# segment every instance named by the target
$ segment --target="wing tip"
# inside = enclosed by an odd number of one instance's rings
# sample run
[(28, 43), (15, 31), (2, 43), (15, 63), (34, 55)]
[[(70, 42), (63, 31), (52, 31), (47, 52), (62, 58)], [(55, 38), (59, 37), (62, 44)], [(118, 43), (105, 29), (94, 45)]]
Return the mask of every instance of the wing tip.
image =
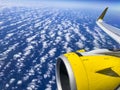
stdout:
[(103, 20), (104, 17), (109, 7), (106, 7), (102, 13), (97, 20), (98, 21), (99, 20)]

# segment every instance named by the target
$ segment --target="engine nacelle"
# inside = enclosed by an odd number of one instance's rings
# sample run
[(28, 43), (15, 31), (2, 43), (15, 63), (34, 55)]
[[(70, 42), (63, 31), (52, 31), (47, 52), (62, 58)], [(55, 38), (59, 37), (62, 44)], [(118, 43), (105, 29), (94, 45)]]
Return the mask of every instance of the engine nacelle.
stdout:
[(73, 52), (66, 54), (63, 55), (58, 58), (56, 66), (56, 78), (58, 90), (120, 90), (120, 58), (118, 53), (116, 52), (112, 52), (108, 50), (104, 49), (106, 50), (96, 50), (89, 52), (80, 52), (82, 51)]

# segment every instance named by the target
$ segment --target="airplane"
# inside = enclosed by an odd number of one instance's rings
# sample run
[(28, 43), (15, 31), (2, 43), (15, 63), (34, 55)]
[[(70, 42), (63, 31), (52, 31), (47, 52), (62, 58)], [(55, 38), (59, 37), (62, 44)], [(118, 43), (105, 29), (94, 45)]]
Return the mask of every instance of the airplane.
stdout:
[[(94, 50), (87, 52), (84, 50), (79, 50), (75, 52), (74, 52), (67, 53), (58, 57), (56, 64), (56, 81), (58, 90), (120, 90), (120, 52), (119, 50), (113, 51), (115, 50), (103, 49), (96, 49), (98, 50)], [(103, 19), (108, 9), (108, 7), (107, 7), (100, 16), (97, 20), (96, 22), (99, 27), (110, 36), (117, 42), (120, 44), (120, 29), (119, 29), (108, 24), (103, 21)]]

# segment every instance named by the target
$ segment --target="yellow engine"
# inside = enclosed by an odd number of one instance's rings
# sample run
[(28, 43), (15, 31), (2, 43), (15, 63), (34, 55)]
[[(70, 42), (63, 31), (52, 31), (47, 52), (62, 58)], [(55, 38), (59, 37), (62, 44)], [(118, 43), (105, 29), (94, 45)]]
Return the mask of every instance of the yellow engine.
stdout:
[(100, 50), (95, 50), (88, 52), (83, 52), (83, 50), (77, 51), (78, 52), (73, 52), (66, 54), (63, 55), (58, 58), (56, 66), (56, 78), (58, 90), (120, 90), (120, 51), (111, 51), (107, 49), (98, 49)]

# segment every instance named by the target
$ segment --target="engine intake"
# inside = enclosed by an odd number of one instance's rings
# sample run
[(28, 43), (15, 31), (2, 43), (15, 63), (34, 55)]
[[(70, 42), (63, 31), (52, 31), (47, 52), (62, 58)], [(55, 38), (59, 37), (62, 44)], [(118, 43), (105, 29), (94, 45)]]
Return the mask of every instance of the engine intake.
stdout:
[(76, 90), (76, 85), (73, 73), (70, 65), (68, 61), (65, 57), (61, 56), (62, 57), (58, 58), (56, 68), (56, 76), (57, 82), (58, 90)]

